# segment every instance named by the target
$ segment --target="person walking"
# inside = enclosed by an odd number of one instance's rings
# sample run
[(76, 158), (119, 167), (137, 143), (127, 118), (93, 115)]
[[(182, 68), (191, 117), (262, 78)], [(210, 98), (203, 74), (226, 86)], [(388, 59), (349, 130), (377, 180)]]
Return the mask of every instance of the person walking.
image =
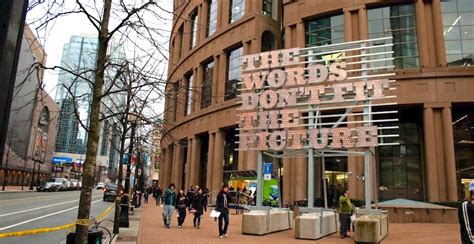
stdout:
[(218, 218), (219, 238), (227, 238), (227, 231), (229, 223), (229, 204), (231, 201), (231, 197), (229, 193), (229, 189), (227, 185), (224, 185), (221, 190), (217, 196), (216, 203), (216, 211), (220, 212), (220, 214)]
[(239, 213), (240, 207), (241, 209), (240, 202), (240, 197), (241, 193), (240, 191), (240, 187), (237, 187), (236, 192), (236, 205), (235, 209), (236, 211), (236, 215), (240, 214)]
[(206, 200), (202, 189), (199, 189), (195, 195), (194, 194), (193, 200), (190, 206), (191, 211), (194, 213), (194, 218), (193, 220), (194, 228), (200, 229), (201, 217), (203, 215), (204, 211), (204, 207), (206, 203)]
[(171, 183), (168, 188), (165, 192), (163, 198), (164, 205), (163, 212), (163, 218), (164, 224), (166, 228), (170, 228), (172, 215), (174, 210), (175, 201), (176, 201), (175, 184)]
[[(196, 192), (195, 191), (195, 187), (196, 186), (192, 185), (186, 194), (188, 201), (188, 208), (189, 206), (193, 201), (193, 198)], [(190, 207), (189, 210), (191, 210)]]
[(149, 191), (150, 188), (149, 187), (145, 187), (144, 193), (143, 198), (144, 196), (144, 203), (146, 204), (148, 203)]
[(156, 187), (155, 189), (155, 193), (154, 193), (156, 197), (155, 196), (156, 204), (157, 206), (162, 204), (162, 193), (163, 193), (160, 187)]
[(352, 210), (352, 204), (349, 196), (349, 192), (347, 189), (339, 199), (339, 212), (340, 230), (340, 234), (341, 238), (351, 237), (346, 233), (350, 230)]
[(178, 228), (182, 228), (182, 226), (185, 220), (186, 216), (186, 208), (188, 205), (188, 200), (184, 192), (185, 191), (181, 189), (177, 195), (176, 200), (177, 219), (178, 221)]
[(474, 227), (474, 181), (469, 182), (469, 195), (466, 200), (462, 202), (461, 206), (458, 210), (458, 216), (460, 225), (461, 243), (464, 244), (470, 244), (474, 243), (474, 231), (473, 233)]

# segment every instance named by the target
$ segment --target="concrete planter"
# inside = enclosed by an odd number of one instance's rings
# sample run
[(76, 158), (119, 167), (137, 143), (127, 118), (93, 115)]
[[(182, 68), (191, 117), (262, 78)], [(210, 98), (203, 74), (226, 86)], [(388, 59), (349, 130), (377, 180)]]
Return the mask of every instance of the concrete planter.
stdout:
[(355, 237), (354, 239), (356, 243), (378, 243), (382, 241), (388, 234), (388, 219), (386, 214), (366, 214), (368, 215), (363, 215), (357, 218), (355, 222)]
[(295, 218), (295, 237), (298, 239), (309, 239), (314, 240), (336, 233), (339, 225), (338, 222), (338, 215), (333, 212), (323, 212), (321, 221), (321, 213), (303, 213), (302, 215)]
[(293, 212), (288, 210), (276, 209), (271, 209), (267, 211), (263, 210), (252, 210), (248, 213), (244, 213), (242, 217), (242, 234), (259, 235), (263, 235), (279, 231), (287, 230), (293, 228), (292, 218), (293, 220)]

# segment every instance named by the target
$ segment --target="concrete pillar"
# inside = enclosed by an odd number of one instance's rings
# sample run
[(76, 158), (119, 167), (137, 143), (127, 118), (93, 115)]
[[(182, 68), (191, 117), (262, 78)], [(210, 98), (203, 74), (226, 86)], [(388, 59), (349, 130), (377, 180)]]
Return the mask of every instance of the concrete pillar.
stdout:
[(218, 130), (215, 134), (214, 143), (214, 155), (213, 162), (212, 191), (217, 191), (221, 189), (223, 181), (223, 171), (224, 149), (224, 133), (222, 130)]
[(192, 151), (192, 161), (190, 169), (191, 169), (190, 176), (190, 185), (195, 185), (199, 183), (200, 173), (200, 157), (201, 145), (198, 138), (194, 137), (192, 141), (192, 146), (193, 150)]
[(445, 151), (444, 155), (444, 159), (446, 171), (446, 176), (448, 201), (455, 201), (459, 200), (458, 196), (457, 187), (456, 166), (454, 144), (451, 108), (449, 107), (445, 107), (442, 109), (443, 131), (443, 139), (444, 151)]
[(216, 103), (220, 103), (224, 102), (225, 90), (225, 82), (227, 79), (226, 74), (227, 76), (227, 72), (225, 72), (227, 68), (227, 62), (228, 57), (226, 52), (222, 52), (219, 56), (218, 61), (216, 64), (217, 70), (218, 72), (215, 77), (216, 77)]
[(182, 147), (179, 142), (177, 143), (175, 143), (175, 150), (173, 160), (173, 183), (175, 183), (177, 189), (181, 189), (183, 186), (181, 185), (182, 169), (182, 162), (183, 164), (182, 155)]
[(428, 48), (428, 41), (426, 21), (425, 14), (425, 5), (423, 1), (419, 0), (415, 3), (416, 24), (416, 28), (418, 40), (418, 50), (420, 62), (420, 67), (427, 67), (431, 66), (430, 64)]
[(367, 10), (365, 6), (364, 7), (359, 9), (358, 13), (359, 25), (359, 36), (360, 40), (364, 40), (369, 38), (368, 31), (368, 25)]
[(424, 144), (426, 180), (427, 186), (424, 188), (427, 189), (427, 201), (439, 201), (438, 182), (438, 176), (437, 174), (438, 170), (436, 156), (436, 148), (434, 143), (435, 141), (435, 135), (434, 122), (433, 109), (430, 107), (425, 107), (423, 112), (424, 134)]
[(302, 200), (307, 198), (307, 157), (298, 157), (294, 159), (294, 165), (295, 175), (294, 181), (295, 183), (292, 190), (295, 192), (295, 200)]
[(194, 75), (196, 90), (197, 91), (193, 94), (194, 106), (194, 110), (192, 111), (199, 111), (201, 108), (202, 91), (203, 75), (203, 68), (201, 64), (196, 70), (195, 74)]
[(445, 66), (446, 64), (445, 45), (444, 40), (444, 36), (443, 32), (444, 30), (442, 21), (441, 8), (441, 4), (440, 0), (433, 0), (432, 2), (433, 30), (434, 30), (436, 53), (437, 61), (437, 65), (440, 66)]
[(229, 23), (229, 18), (230, 11), (229, 13), (230, 7), (230, 1), (218, 1), (218, 13), (219, 19), (217, 25), (217, 30), (225, 29)]
[(246, 160), (246, 169), (249, 170), (257, 170), (257, 151), (253, 150), (246, 152), (247, 155)]
[(292, 188), (291, 190), (292, 183), (292, 170), (291, 166), (292, 166), (290, 158), (283, 158), (283, 197), (282, 202), (284, 206), (287, 202), (291, 204), (293, 200), (292, 195)]
[(306, 41), (305, 34), (305, 26), (303, 21), (299, 22), (298, 21), (296, 28), (296, 37), (297, 35), (296, 42), (297, 46), (296, 47), (304, 48), (306, 43), (304, 42)]
[(436, 161), (438, 169), (437, 173), (438, 175), (438, 182), (437, 180), (439, 195), (439, 201), (447, 201), (446, 169), (444, 159), (444, 149), (442, 117), (441, 108), (433, 108), (435, 135), (435, 140), (433, 144), (435, 144), (436, 151)]
[[(213, 173), (214, 167), (214, 145), (215, 137), (214, 133), (209, 132), (208, 152), (208, 161), (207, 170), (206, 183), (206, 187), (211, 191), (210, 198), (211, 201), (216, 200), (212, 198), (216, 196), (213, 192), (213, 182), (212, 182), (214, 177)], [(203, 148), (203, 150), (207, 150), (205, 149)]]
[(208, 4), (207, 1), (203, 1), (203, 3), (198, 6), (198, 19), (198, 29), (197, 38), (198, 38), (196, 43), (197, 43), (198, 46), (206, 37), (207, 27), (207, 16), (208, 12), (207, 5)]
[(184, 187), (185, 191), (187, 189), (193, 184), (191, 180), (191, 169), (193, 160), (192, 159), (192, 152), (194, 149), (192, 143), (193, 138), (189, 138), (188, 141), (188, 148), (186, 158), (187, 158), (185, 167), (187, 168), (185, 169), (186, 175), (186, 182)]

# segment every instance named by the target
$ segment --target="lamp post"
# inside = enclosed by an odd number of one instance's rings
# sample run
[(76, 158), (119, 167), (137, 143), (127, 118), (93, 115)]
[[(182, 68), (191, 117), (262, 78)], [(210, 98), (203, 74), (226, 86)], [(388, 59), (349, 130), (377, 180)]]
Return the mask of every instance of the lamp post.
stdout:
[(129, 205), (130, 201), (129, 200), (130, 186), (131, 164), (133, 152), (133, 143), (135, 134), (135, 130), (137, 123), (138, 118), (139, 117), (134, 114), (130, 114), (129, 116), (128, 114), (128, 120), (131, 124), (131, 132), (129, 149), (127, 166), (125, 182), (124, 193), (121, 200), (120, 207), (121, 205), (119, 226), (122, 227), (129, 227)]

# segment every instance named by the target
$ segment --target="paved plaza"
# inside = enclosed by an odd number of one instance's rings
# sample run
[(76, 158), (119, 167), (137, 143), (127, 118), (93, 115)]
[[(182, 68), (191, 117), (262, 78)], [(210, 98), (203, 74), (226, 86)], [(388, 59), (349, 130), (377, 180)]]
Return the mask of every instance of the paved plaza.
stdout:
[[(143, 206), (140, 230), (138, 242), (142, 244), (161, 243), (289, 243), (309, 243), (313, 242), (322, 243), (354, 243), (353, 238), (340, 239), (339, 235), (335, 234), (325, 238), (316, 241), (312, 240), (298, 240), (294, 238), (294, 230), (283, 231), (263, 236), (254, 236), (241, 234), (241, 215), (231, 215), (229, 230), (229, 237), (223, 240), (218, 238), (218, 234), (217, 223), (214, 219), (209, 217), (209, 212), (205, 214), (201, 224), (201, 229), (194, 229), (192, 225), (192, 215), (187, 215), (185, 223), (182, 229), (177, 228), (176, 214), (174, 214), (171, 229), (165, 229), (163, 225), (161, 214), (162, 208), (151, 202)], [(398, 243), (402, 244), (414, 243), (418, 244), (425, 243), (460, 243), (459, 232), (459, 225), (455, 224), (389, 224), (389, 236), (382, 243)], [(351, 237), (354, 234), (350, 233)]]

